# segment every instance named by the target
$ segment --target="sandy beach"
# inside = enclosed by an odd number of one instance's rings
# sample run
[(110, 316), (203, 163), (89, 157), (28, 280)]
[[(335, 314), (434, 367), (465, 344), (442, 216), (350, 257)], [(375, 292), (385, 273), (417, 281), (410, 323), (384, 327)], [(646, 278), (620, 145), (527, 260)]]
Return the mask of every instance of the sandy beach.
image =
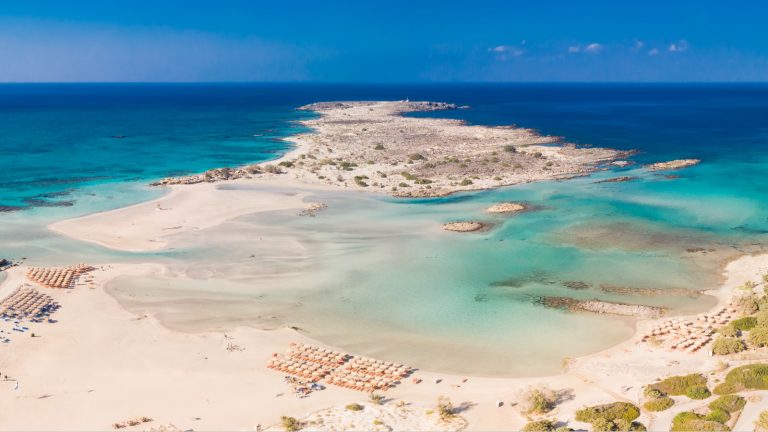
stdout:
[[(163, 270), (156, 264), (141, 265), (109, 265), (95, 270), (92, 288), (80, 284), (71, 290), (45, 290), (63, 306), (55, 317), (58, 322), (34, 324), (31, 328), (36, 337), (18, 336), (0, 348), (0, 363), (8, 379), (1, 382), (4, 409), (0, 417), (0, 428), (7, 430), (105, 430), (113, 423), (140, 416), (154, 419), (142, 429), (164, 425), (197, 430), (226, 429), (241, 430), (276, 425), (283, 415), (302, 418), (320, 410), (328, 410), (330, 418), (349, 416), (343, 407), (350, 403), (366, 403), (367, 394), (331, 386), (298, 400), (283, 381), (283, 374), (264, 367), (273, 353), (283, 352), (291, 341), (323, 345), (292, 330), (263, 331), (241, 327), (225, 333), (186, 334), (168, 330), (150, 316), (127, 313), (104, 289), (106, 282), (119, 275), (134, 275)], [(468, 430), (516, 430), (528, 421), (513, 408), (521, 389), (544, 384), (554, 389), (570, 389), (574, 397), (561, 403), (550, 415), (575, 427), (587, 426), (573, 421), (574, 412), (583, 406), (620, 400), (638, 403), (643, 386), (667, 375), (713, 371), (719, 360), (702, 351), (694, 353), (670, 352), (640, 343), (637, 337), (609, 350), (571, 361), (563, 375), (514, 379), (455, 376), (419, 370), (412, 376), (423, 381), (416, 385), (409, 379), (385, 393), (388, 405), (401, 400), (424, 410), (433, 409), (438, 396), (447, 396), (457, 405), (466, 404), (461, 416), (468, 422)], [(723, 305), (745, 280), (755, 280), (768, 269), (768, 256), (746, 256), (728, 265), (725, 285), (714, 293)], [(673, 413), (695, 403), (677, 405), (668, 412), (638, 418), (652, 430), (664, 428)], [(23, 266), (9, 270), (9, 276), (0, 287), (3, 293), (23, 279)], [(732, 366), (767, 358), (767, 353), (756, 353), (745, 359), (728, 359)], [(765, 402), (749, 402), (744, 416), (756, 416)], [(430, 418), (412, 414), (412, 425), (422, 425)], [(655, 321), (642, 321), (639, 330), (652, 325)], [(742, 416), (739, 422), (750, 422)]]

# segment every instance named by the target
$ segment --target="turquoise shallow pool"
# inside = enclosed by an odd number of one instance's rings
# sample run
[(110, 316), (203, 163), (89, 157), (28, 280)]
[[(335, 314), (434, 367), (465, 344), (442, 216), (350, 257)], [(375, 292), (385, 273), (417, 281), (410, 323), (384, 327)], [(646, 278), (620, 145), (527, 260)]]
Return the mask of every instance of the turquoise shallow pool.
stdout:
[[(60, 195), (48, 184), (44, 192), (4, 182), (13, 195), (2, 204), (26, 208), (0, 214), (0, 239), (7, 257), (28, 256), (34, 262), (161, 260), (173, 270), (167, 278), (117, 280), (109, 289), (129, 308), (154, 311), (170, 326), (190, 330), (250, 325), (268, 328), (293, 324), (320, 339), (351, 350), (446, 371), (500, 375), (552, 374), (566, 357), (604, 349), (630, 335), (634, 324), (626, 319), (566, 313), (539, 305), (541, 296), (564, 296), (652, 304), (683, 312), (707, 309), (713, 300), (691, 292), (718, 287), (722, 262), (735, 255), (762, 250), (768, 231), (766, 196), (768, 128), (768, 86), (561, 86), (293, 87), (219, 88), (234, 101), (197, 92), (196, 115), (180, 114), (196, 127), (171, 140), (169, 131), (185, 129), (168, 120), (156, 123), (157, 141), (139, 140), (141, 159), (131, 159), (132, 149), (118, 148), (108, 162), (117, 166), (142, 165), (141, 181), (122, 177), (73, 183)], [(316, 198), (329, 203), (329, 209), (316, 218), (296, 218), (282, 213), (245, 216), (204, 232), (175, 239), (173, 251), (154, 254), (118, 253), (56, 237), (43, 228), (48, 221), (141, 201), (162, 193), (144, 186), (148, 177), (263, 159), (285, 148), (274, 139), (296, 131), (291, 121), (299, 117), (291, 108), (306, 102), (334, 99), (399, 99), (403, 91), (411, 97), (468, 104), (473, 109), (431, 115), (459, 116), (475, 123), (527, 125), (578, 143), (640, 149), (639, 163), (682, 157), (701, 157), (701, 165), (672, 173), (647, 173), (637, 165), (568, 181), (539, 183), (437, 199), (401, 200), (361, 195), (327, 194)], [(486, 233), (458, 234), (440, 232), (440, 223), (466, 218), (480, 218), (495, 226)], [(528, 202), (535, 210), (511, 217), (486, 215), (483, 210), (492, 203), (507, 200)], [(614, 288), (666, 289), (671, 295), (643, 296)], [(617, 174), (639, 177), (630, 183), (596, 183)], [(40, 206), (27, 198), (43, 194), (36, 199), (73, 202), (66, 206)], [(49, 157), (79, 157), (51, 144)], [(62, 132), (43, 123), (37, 125), (54, 138)], [(239, 136), (237, 147), (211, 145)], [(265, 129), (276, 135), (264, 140), (252, 137)], [(16, 115), (30, 107), (2, 106)], [(108, 110), (98, 114), (102, 122), (114, 121)], [(115, 171), (99, 164), (92, 174)], [(221, 114), (229, 104), (238, 107), (232, 115)], [(183, 147), (177, 164), (168, 155)], [(35, 165), (31, 159), (17, 159), (17, 164)], [(257, 239), (278, 239), (264, 247)], [(192, 97), (175, 89), (174, 98)], [(176, 109), (169, 105), (164, 112), (173, 117)], [(122, 147), (128, 138), (110, 139)], [(143, 109), (137, 101), (126, 112)]]

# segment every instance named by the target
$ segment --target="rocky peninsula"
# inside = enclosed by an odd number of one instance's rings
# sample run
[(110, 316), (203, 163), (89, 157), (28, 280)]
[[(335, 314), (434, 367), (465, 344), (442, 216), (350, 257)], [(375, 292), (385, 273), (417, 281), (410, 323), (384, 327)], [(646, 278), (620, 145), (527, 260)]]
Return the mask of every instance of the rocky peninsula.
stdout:
[(558, 137), (541, 135), (530, 129), (507, 126), (494, 127), (469, 125), (460, 120), (414, 117), (403, 114), (454, 109), (454, 104), (431, 102), (388, 101), (384, 102), (326, 102), (307, 105), (300, 108), (318, 113), (320, 117), (300, 122), (313, 131), (290, 138), (297, 147), (278, 161), (235, 168), (221, 168), (193, 176), (163, 179), (153, 185), (184, 184), (229, 180), (256, 176), (289, 175), (302, 182), (363, 190), (376, 190), (404, 197), (444, 196), (455, 192), (477, 190), (542, 180), (562, 179), (589, 174), (602, 164), (626, 157), (630, 152), (601, 148), (588, 148), (560, 142)]

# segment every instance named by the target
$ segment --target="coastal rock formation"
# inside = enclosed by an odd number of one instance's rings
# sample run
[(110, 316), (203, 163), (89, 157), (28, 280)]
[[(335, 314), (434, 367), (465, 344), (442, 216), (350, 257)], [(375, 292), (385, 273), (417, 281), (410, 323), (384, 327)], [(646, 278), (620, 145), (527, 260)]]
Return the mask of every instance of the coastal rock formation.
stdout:
[(168, 185), (191, 184), (206, 182), (214, 182), (239, 179), (242, 178), (250, 178), (254, 175), (262, 173), (262, 168), (256, 165), (252, 165), (240, 168), (231, 168), (227, 167), (208, 170), (201, 174), (188, 176), (176, 177), (170, 177), (162, 179), (156, 182), (150, 183), (150, 186), (163, 186)]
[(526, 210), (527, 206), (523, 204), (514, 202), (502, 202), (500, 203), (496, 203), (486, 208), (486, 212), (491, 213), (498, 214), (513, 213), (517, 213)]
[(650, 288), (628, 287), (616, 285), (604, 284), (599, 286), (604, 293), (635, 296), (651, 297), (668, 296), (681, 296), (695, 298), (701, 296), (701, 293), (692, 289), (684, 288)]
[[(443, 196), (459, 191), (478, 190), (542, 180), (564, 179), (588, 174), (598, 169), (598, 165), (626, 157), (632, 153), (600, 148), (578, 147), (572, 144), (559, 144), (559, 137), (541, 135), (532, 130), (509, 126), (492, 127), (468, 125), (459, 120), (405, 116), (405, 113), (455, 109), (456, 105), (440, 102), (393, 101), (389, 102), (320, 102), (298, 108), (317, 112), (319, 117), (301, 122), (310, 132), (287, 138), (296, 144), (296, 149), (276, 162), (279, 169), (299, 181), (362, 190), (376, 190), (400, 197), (430, 197)], [(245, 168), (213, 170), (201, 175), (163, 180), (155, 184), (183, 184), (225, 180), (247, 177), (258, 172), (270, 173), (265, 164)]]
[(577, 311), (626, 316), (631, 316), (641, 318), (657, 318), (663, 315), (664, 309), (659, 307), (644, 305), (602, 301), (597, 299), (587, 300), (581, 300), (568, 297), (545, 296), (539, 298), (538, 302), (548, 307)]
[(471, 232), (480, 230), (486, 227), (483, 223), (475, 221), (461, 221), (457, 222), (447, 223), (443, 225), (443, 229), (447, 231), (460, 232)]
[(305, 216), (314, 217), (319, 212), (327, 208), (327, 204), (323, 203), (312, 203), (306, 208), (302, 210), (297, 214), (300, 216)]
[(675, 160), (650, 164), (644, 167), (650, 171), (672, 170), (684, 168), (696, 165), (702, 161), (699, 159), (678, 159), (680, 160)]
[(595, 182), (596, 184), (603, 183), (609, 183), (626, 182), (633, 181), (638, 179), (638, 177), (632, 176), (621, 176), (619, 177), (615, 177), (607, 179), (601, 180)]

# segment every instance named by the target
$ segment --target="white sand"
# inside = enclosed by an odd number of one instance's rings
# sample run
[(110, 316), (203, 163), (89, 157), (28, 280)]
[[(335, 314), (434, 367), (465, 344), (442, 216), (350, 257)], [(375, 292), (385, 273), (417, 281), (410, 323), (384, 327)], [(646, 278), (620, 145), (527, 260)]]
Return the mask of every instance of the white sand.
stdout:
[[(272, 352), (283, 352), (290, 341), (314, 342), (291, 330), (265, 331), (242, 327), (226, 333), (189, 334), (169, 331), (151, 317), (138, 317), (122, 309), (103, 289), (105, 282), (120, 274), (144, 274), (163, 269), (156, 264), (116, 266), (95, 272), (96, 290), (80, 286), (73, 290), (45, 290), (63, 305), (54, 317), (60, 322), (29, 325), (40, 337), (17, 336), (10, 344), (0, 345), (1, 372), (18, 380), (19, 390), (14, 390), (17, 381), (0, 382), (0, 428), (17, 430), (66, 429), (104, 430), (114, 422), (145, 415), (156, 420), (145, 426), (172, 424), (184, 429), (250, 429), (260, 424), (266, 427), (277, 423), (282, 415), (304, 417), (316, 411), (367, 400), (365, 394), (332, 386), (305, 399), (296, 399), (282, 381), (282, 375), (264, 367)], [(424, 380), (418, 385), (409, 380), (385, 395), (424, 407), (433, 407), (439, 395), (447, 395), (457, 406), (465, 402), (470, 407), (462, 413), (471, 430), (512, 430), (521, 428), (527, 421), (510, 406), (522, 389), (539, 382), (555, 389), (571, 389), (576, 397), (561, 404), (551, 416), (561, 421), (573, 419), (574, 411), (586, 405), (622, 400), (638, 403), (643, 386), (662, 376), (712, 370), (719, 359), (709, 357), (703, 350), (693, 354), (661, 351), (634, 339), (606, 351), (574, 360), (564, 374), (550, 377), (509, 379), (464, 377), (420, 371), (414, 375)], [(56, 224), (55, 229), (68, 235), (125, 250), (155, 250), (167, 241), (164, 227), (181, 225), (183, 230), (212, 226), (236, 215), (265, 210), (307, 207), (301, 200), (302, 194), (286, 195), (275, 182), (246, 203), (236, 190), (214, 191), (214, 186), (203, 184), (184, 188), (154, 202)], [(723, 304), (734, 288), (748, 279), (757, 281), (768, 268), (768, 255), (741, 258), (729, 265), (727, 282), (716, 294)], [(687, 405), (681, 405), (651, 418), (645, 414), (638, 419), (654, 429), (668, 428), (668, 420)], [(0, 287), (0, 293), (6, 293), (22, 280), (23, 268), (14, 268)], [(413, 419), (413, 429), (418, 429), (424, 420), (420, 415)], [(238, 344), (243, 351), (227, 351), (228, 343)], [(154, 210), (157, 203), (170, 210)], [(645, 330), (653, 321), (638, 324)], [(745, 361), (729, 360), (735, 366)]]

